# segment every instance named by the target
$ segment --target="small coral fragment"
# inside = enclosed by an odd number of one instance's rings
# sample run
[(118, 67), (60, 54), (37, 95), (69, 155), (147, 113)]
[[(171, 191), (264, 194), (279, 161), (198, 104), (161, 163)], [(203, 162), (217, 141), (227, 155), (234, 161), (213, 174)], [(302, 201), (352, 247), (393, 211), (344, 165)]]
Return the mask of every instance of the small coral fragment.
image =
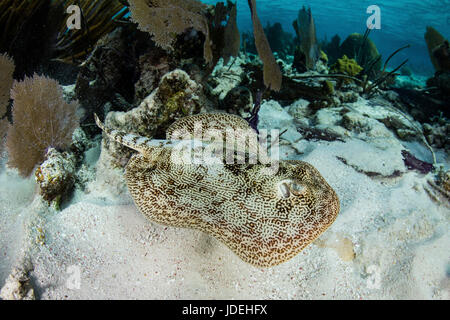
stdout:
[(74, 182), (75, 160), (73, 155), (68, 153), (61, 153), (51, 147), (47, 152), (45, 161), (36, 169), (35, 174), (36, 182), (38, 183), (41, 196), (48, 202), (57, 201), (72, 187)]

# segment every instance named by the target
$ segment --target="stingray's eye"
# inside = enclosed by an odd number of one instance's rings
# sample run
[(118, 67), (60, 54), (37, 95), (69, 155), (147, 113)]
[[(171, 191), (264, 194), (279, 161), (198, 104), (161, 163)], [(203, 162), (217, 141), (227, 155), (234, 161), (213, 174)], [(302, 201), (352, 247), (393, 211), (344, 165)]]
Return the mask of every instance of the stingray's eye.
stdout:
[(291, 192), (294, 194), (298, 195), (304, 192), (306, 188), (306, 187), (300, 184), (293, 182), (291, 185)]
[(283, 181), (278, 184), (278, 190), (282, 197), (285, 198), (289, 198), (290, 194), (290, 188), (289, 184), (291, 184), (287, 181)]

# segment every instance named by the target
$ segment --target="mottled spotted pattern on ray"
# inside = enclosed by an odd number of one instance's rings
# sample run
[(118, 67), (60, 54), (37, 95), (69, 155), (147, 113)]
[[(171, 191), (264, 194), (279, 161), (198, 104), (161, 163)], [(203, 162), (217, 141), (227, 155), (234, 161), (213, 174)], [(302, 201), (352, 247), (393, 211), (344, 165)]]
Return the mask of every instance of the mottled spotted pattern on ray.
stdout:
[[(138, 151), (130, 160), (126, 168), (126, 179), (131, 194), (139, 210), (151, 221), (171, 226), (198, 229), (215, 237), (225, 244), (246, 262), (261, 267), (270, 267), (288, 260), (296, 255), (305, 247), (313, 241), (333, 223), (339, 211), (339, 201), (337, 195), (315, 168), (309, 164), (301, 161), (281, 161), (278, 172), (273, 175), (262, 174), (265, 165), (235, 165), (223, 164), (209, 166), (188, 164), (175, 164), (170, 161), (171, 151), (170, 147), (149, 147), (149, 141), (113, 131), (103, 128), (109, 137)], [(189, 132), (193, 127), (193, 120), (201, 120), (218, 127), (222, 126), (216, 115), (202, 115), (195, 117), (181, 120), (168, 130), (168, 135), (175, 128), (186, 128)], [(226, 125), (243, 128), (245, 124), (240, 118), (223, 114), (221, 119)]]

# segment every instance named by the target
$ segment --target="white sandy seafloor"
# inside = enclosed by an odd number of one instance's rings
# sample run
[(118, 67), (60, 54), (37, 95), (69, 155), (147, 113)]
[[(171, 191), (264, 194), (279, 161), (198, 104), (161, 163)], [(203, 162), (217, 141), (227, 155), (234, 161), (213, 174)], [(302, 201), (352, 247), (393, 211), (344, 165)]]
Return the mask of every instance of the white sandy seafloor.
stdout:
[[(148, 221), (138, 212), (118, 172), (110, 173), (99, 165), (96, 175), (84, 190), (76, 190), (73, 200), (63, 205), (60, 212), (47, 207), (35, 192), (34, 178), (23, 179), (2, 164), (0, 175), (0, 287), (4, 286), (14, 267), (29, 270), (30, 283), (37, 299), (450, 299), (450, 257), (449, 208), (432, 200), (425, 190), (430, 176), (405, 169), (399, 150), (408, 149), (423, 160), (431, 161), (429, 151), (418, 143), (405, 143), (394, 138), (387, 130), (373, 124), (371, 134), (380, 139), (370, 139), (357, 134), (348, 134), (347, 142), (306, 141), (293, 130), (294, 120), (286, 111), (301, 111), (301, 102), (282, 111), (274, 101), (264, 103), (261, 113), (261, 127), (288, 127), (281, 150), (283, 158), (300, 159), (314, 165), (336, 191), (341, 201), (341, 211), (336, 221), (320, 238), (291, 260), (278, 266), (265, 269), (256, 268), (242, 261), (222, 243), (199, 231), (160, 226)], [(332, 125), (331, 115), (337, 110), (320, 110), (315, 119), (317, 125)], [(98, 146), (88, 151), (88, 163), (95, 169), (100, 150)], [(438, 161), (448, 167), (449, 160), (442, 151), (436, 150)], [(380, 177), (370, 177), (363, 172), (380, 172)], [(388, 177), (396, 170), (402, 171), (399, 178)], [(358, 107), (363, 110), (366, 106), (360, 100)]]

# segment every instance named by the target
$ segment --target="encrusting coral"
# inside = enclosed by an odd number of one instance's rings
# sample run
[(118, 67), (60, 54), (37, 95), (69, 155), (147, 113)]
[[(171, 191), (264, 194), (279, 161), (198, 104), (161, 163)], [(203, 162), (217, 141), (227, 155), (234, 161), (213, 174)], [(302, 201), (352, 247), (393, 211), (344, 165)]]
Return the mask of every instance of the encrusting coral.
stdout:
[(64, 99), (62, 89), (57, 81), (43, 76), (35, 75), (31, 78), (26, 77), (22, 82), (14, 82), (11, 92), (11, 98), (14, 100), (12, 109), (13, 125), (9, 127), (6, 144), (9, 154), (9, 160), (8, 165), (12, 167), (17, 168), (22, 176), (29, 176), (36, 165), (40, 164), (44, 159), (45, 153), (48, 147), (63, 148), (67, 147), (72, 140), (72, 133), (78, 125), (78, 118), (76, 111), (78, 106), (77, 102), (67, 103)]
[[(185, 163), (173, 163), (172, 158), (173, 147), (152, 145), (151, 139), (107, 128), (96, 118), (97, 124), (109, 138), (137, 151), (126, 165), (126, 178), (129, 190), (139, 210), (151, 221), (171, 226), (198, 229), (215, 237), (225, 244), (243, 260), (257, 267), (271, 267), (291, 259), (327, 229), (336, 218), (340, 207), (337, 195), (315, 168), (309, 164), (301, 161), (280, 161), (277, 172), (267, 173), (265, 164), (230, 164), (223, 158), (217, 158), (213, 165)], [(226, 128), (240, 128), (247, 126), (248, 130), (252, 130), (243, 119), (236, 116), (224, 114), (204, 114), (181, 119), (168, 129), (168, 134), (176, 129), (183, 129), (192, 136), (196, 123), (200, 121), (207, 126), (205, 130), (215, 128), (224, 134)]]

